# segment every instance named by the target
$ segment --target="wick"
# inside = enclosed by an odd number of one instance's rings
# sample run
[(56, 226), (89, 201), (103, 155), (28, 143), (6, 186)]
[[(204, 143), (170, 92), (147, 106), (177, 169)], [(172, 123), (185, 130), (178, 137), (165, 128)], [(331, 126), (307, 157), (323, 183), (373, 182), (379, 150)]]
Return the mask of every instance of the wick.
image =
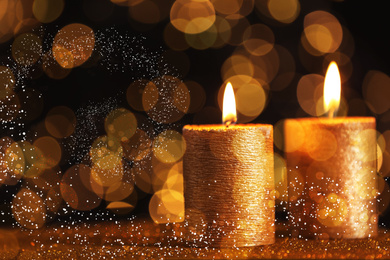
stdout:
[(328, 115), (329, 118), (333, 118), (334, 117), (335, 109), (334, 108), (330, 108)]
[(232, 121), (227, 121), (225, 123), (227, 129), (230, 125), (231, 125)]

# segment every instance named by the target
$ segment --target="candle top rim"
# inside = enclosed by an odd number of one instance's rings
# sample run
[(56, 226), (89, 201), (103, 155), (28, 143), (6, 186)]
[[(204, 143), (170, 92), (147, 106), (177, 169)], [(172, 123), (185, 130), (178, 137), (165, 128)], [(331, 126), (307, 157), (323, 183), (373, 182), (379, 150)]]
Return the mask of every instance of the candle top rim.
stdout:
[(244, 129), (263, 128), (267, 128), (271, 129), (274, 127), (270, 124), (233, 124), (228, 126), (221, 124), (206, 124), (202, 125), (185, 125), (182, 130), (196, 130), (200, 131), (201, 130), (205, 131), (214, 130), (235, 130)]
[(316, 117), (296, 118), (290, 118), (284, 120), (286, 121), (294, 121), (313, 122), (323, 122), (328, 124), (357, 123), (375, 123), (376, 121), (375, 117), (361, 117), (358, 116), (354, 117), (336, 117), (332, 118), (324, 117)]

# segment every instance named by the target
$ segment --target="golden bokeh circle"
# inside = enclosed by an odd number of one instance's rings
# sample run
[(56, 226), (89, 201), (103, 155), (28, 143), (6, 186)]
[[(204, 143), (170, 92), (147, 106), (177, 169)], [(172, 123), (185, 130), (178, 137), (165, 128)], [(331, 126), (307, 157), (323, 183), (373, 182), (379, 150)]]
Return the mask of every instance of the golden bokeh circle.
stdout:
[(33, 6), (32, 7), (32, 11), (34, 15), (37, 20), (43, 23), (49, 23), (57, 19), (61, 14), (64, 8), (64, 1), (62, 0), (34, 0)]
[(287, 24), (291, 23), (296, 20), (299, 14), (300, 10), (300, 4), (298, 0), (269, 0), (267, 4), (268, 10), (270, 14), (273, 18), (279, 22)]
[(243, 44), (247, 51), (253, 55), (257, 56), (261, 56), (266, 54), (271, 51), (274, 46), (275, 38), (273, 31), (267, 26), (263, 24), (256, 24), (250, 26), (245, 29), (243, 36)]
[(31, 33), (26, 33), (18, 36), (14, 41), (12, 45), (12, 56), (18, 64), (26, 66), (30, 66), (36, 63), (40, 59), (42, 52), (42, 42), (40, 38), (36, 35)]
[(327, 12), (323, 11), (315, 11), (306, 15), (304, 19), (304, 34), (312, 48), (321, 53), (331, 53), (336, 51), (339, 47), (342, 41), (343, 37), (343, 31), (340, 23), (335, 16)]
[(45, 121), (45, 126), (48, 132), (53, 136), (57, 138), (64, 138), (70, 136), (75, 131), (76, 125), (76, 117), (72, 109), (68, 107), (64, 106), (58, 106), (51, 109), (46, 116)]
[(213, 4), (208, 0), (176, 0), (174, 4), (172, 5), (170, 13), (170, 20), (173, 26), (180, 31), (189, 34), (195, 34), (203, 32), (210, 28), (213, 24), (216, 18), (215, 11)]
[(133, 136), (137, 129), (137, 120), (134, 114), (128, 110), (123, 108), (119, 108), (112, 111), (106, 116), (104, 126), (105, 124), (105, 130), (107, 135), (114, 136), (118, 141), (125, 142), (129, 140)]
[(182, 158), (185, 152), (186, 148), (186, 143), (184, 138), (181, 134), (176, 131), (172, 130), (166, 130), (158, 135), (153, 141), (153, 147), (152, 145), (153, 153), (156, 158), (162, 162), (167, 163), (172, 163), (176, 162)]
[(95, 35), (92, 29), (86, 25), (77, 23), (73, 23), (66, 26), (59, 30), (59, 31), (54, 38), (52, 49), (53, 55), (58, 64), (67, 69), (76, 67), (81, 65), (88, 60), (92, 53), (94, 49), (95, 43)]
[(26, 188), (22, 188), (15, 196), (12, 202), (12, 212), (15, 219), (22, 227), (30, 229), (36, 229), (40, 228), (45, 224), (46, 220), (46, 208), (42, 199), (34, 192)]

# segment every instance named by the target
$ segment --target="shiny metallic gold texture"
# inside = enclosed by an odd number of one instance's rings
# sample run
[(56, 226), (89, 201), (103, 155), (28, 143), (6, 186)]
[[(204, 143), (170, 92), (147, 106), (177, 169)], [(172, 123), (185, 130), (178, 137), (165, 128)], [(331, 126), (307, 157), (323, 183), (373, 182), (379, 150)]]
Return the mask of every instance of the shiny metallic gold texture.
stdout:
[(376, 142), (375, 119), (370, 117), (350, 117), (346, 118), (323, 118), (289, 119), (285, 121), (285, 147), (288, 173), (289, 205), (290, 229), (292, 236), (299, 236), (315, 238), (362, 238), (371, 237), (377, 234), (377, 216), (376, 197), (378, 193), (377, 186), (376, 161)]
[(187, 149), (183, 159), (184, 191), (186, 220), (188, 224), (187, 238), (189, 243), (195, 246), (230, 247), (234, 246), (238, 247), (271, 244), (275, 242), (274, 209), (274, 181), (273, 158), (273, 130), (271, 125), (232, 125), (228, 127), (223, 125), (185, 126), (182, 131), (187, 144)]

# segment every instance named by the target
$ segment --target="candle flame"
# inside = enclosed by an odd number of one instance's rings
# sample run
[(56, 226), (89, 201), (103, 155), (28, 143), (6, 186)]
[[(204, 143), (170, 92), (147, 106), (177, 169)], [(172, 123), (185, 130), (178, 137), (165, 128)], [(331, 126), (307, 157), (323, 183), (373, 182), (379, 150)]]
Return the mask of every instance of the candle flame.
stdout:
[(324, 84), (324, 108), (325, 112), (328, 112), (328, 116), (331, 118), (333, 117), (334, 113), (338, 110), (340, 102), (341, 88), (341, 82), (339, 70), (337, 65), (336, 62), (332, 61), (329, 66), (326, 73)]
[(225, 89), (224, 93), (223, 102), (223, 122), (227, 127), (228, 125), (236, 123), (237, 120), (236, 109), (235, 97), (232, 85), (230, 82), (228, 82)]

